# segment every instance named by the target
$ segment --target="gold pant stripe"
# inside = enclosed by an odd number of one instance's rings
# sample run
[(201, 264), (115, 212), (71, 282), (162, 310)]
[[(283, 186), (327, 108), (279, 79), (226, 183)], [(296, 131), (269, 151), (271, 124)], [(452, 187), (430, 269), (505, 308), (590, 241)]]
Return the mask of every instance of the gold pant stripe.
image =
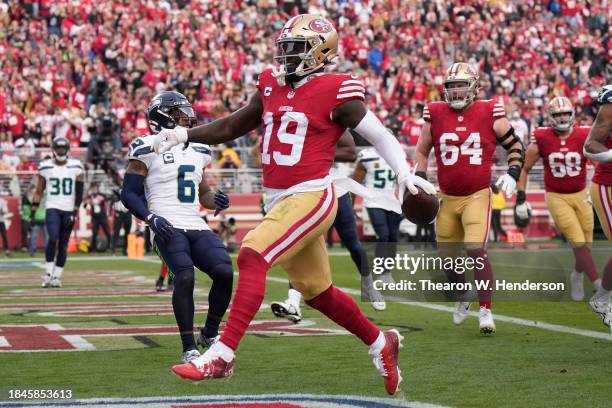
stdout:
[(305, 236), (322, 221), (333, 207), (333, 203), (335, 199), (332, 186), (329, 186), (324, 192), (317, 206), (306, 216), (290, 227), (284, 235), (265, 250), (262, 254), (267, 263), (271, 264), (288, 248), (293, 244), (301, 239)]
[(605, 235), (609, 241), (612, 241), (612, 186), (602, 185), (592, 182), (590, 186), (590, 192), (594, 207)]

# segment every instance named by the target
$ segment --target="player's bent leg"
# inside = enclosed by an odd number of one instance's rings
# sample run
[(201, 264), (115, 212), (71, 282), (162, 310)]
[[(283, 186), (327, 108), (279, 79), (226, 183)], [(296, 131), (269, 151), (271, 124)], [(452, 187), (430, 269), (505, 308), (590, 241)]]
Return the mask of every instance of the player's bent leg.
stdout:
[(257, 227), (248, 233), (244, 240), (238, 256), (239, 279), (232, 307), (221, 339), (217, 342), (200, 357), (187, 364), (175, 366), (171, 370), (180, 377), (197, 381), (207, 379), (227, 377), (233, 375), (234, 354), (251, 321), (261, 306), (265, 292), (265, 279), (267, 270), (274, 264), (281, 264), (287, 261), (330, 228), (336, 215), (337, 203), (332, 185), (322, 191), (299, 193), (287, 197), (274, 206)]
[(191, 241), (191, 251), (195, 266), (210, 276), (213, 282), (208, 297), (209, 306), (205, 324), (200, 331), (200, 335), (197, 342), (206, 348), (210, 347), (218, 335), (218, 329), (221, 321), (229, 305), (232, 293), (233, 273), (233, 269), (230, 257), (225, 246), (219, 237), (211, 231), (190, 232), (195, 237)]
[(381, 293), (374, 288), (373, 283), (373, 278), (368, 266), (368, 261), (366, 252), (358, 238), (356, 221), (349, 194), (346, 194), (338, 199), (338, 210), (334, 225), (344, 246), (349, 250), (352, 259), (359, 271), (361, 278), (362, 293), (365, 293), (373, 308), (380, 311), (386, 308), (385, 300)]
[(397, 358), (401, 337), (396, 331), (382, 333), (361, 311), (353, 298), (332, 285), (331, 274), (327, 249), (322, 235), (289, 260), (283, 263), (282, 266), (288, 274), (292, 283), (304, 295), (305, 303), (324, 314), (333, 321), (359, 338), (362, 342), (370, 347), (370, 353), (374, 360), (377, 367), (385, 378), (385, 384), (388, 393), (393, 394), (397, 391), (401, 378)]
[(174, 288), (172, 298), (173, 308), (182, 343), (183, 353), (192, 350), (197, 349), (193, 332), (194, 306), (193, 293), (195, 281), (193, 260), (192, 262), (189, 241), (182, 231), (175, 229), (172, 240), (168, 242), (159, 241), (156, 237), (155, 243), (163, 260), (174, 275)]
[(368, 265), (367, 255), (359, 240), (355, 215), (351, 203), (350, 194), (346, 193), (338, 199), (338, 209), (336, 217), (333, 224), (337, 231), (343, 244), (347, 249), (361, 276), (370, 276)]
[[(610, 242), (612, 242), (612, 186), (601, 185), (593, 182), (590, 185), (590, 194), (592, 199), (593, 205), (605, 235)], [(604, 269), (601, 285), (597, 291), (590, 300), (590, 305), (594, 311), (600, 315), (604, 324), (610, 327), (612, 316), (612, 312), (611, 308), (612, 302), (610, 298), (612, 294), (612, 259), (611, 257)]]

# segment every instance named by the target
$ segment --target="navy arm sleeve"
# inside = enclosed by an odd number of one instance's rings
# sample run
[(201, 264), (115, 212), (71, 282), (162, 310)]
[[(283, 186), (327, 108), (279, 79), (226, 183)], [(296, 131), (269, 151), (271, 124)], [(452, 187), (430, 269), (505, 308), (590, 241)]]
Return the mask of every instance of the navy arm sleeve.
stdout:
[(121, 193), (121, 201), (129, 211), (144, 222), (150, 214), (150, 212), (145, 204), (144, 195), (144, 188), (145, 176), (127, 173), (124, 178), (123, 187)]

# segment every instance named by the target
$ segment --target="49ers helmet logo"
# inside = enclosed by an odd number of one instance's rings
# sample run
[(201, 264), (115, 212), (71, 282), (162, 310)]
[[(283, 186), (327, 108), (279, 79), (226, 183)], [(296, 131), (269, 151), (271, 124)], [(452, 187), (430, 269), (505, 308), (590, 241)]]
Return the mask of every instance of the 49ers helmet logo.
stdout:
[(332, 31), (333, 28), (330, 23), (322, 19), (317, 19), (310, 22), (309, 27), (312, 31), (319, 33), (326, 33)]

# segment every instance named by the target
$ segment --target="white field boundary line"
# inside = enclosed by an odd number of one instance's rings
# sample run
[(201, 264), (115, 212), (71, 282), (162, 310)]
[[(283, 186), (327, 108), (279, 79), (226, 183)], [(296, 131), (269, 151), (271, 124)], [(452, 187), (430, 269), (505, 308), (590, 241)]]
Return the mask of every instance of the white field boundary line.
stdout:
[[(609, 333), (583, 329), (574, 328), (540, 321), (495, 314), (494, 317), (497, 321), (501, 321), (514, 324), (556, 332), (612, 341), (612, 331)], [(400, 301), (398, 303), (410, 306), (445, 312), (453, 312), (454, 308), (449, 306), (425, 302), (418, 302)], [(105, 257), (75, 258), (74, 260), (80, 259), (85, 260), (92, 260), (129, 259), (126, 257)], [(287, 283), (288, 279), (268, 276), (267, 280), (272, 282), (281, 283)], [(361, 295), (360, 291), (349, 288), (340, 288), (349, 294), (357, 296)], [(146, 257), (140, 261), (155, 263), (160, 263), (156, 257)], [(475, 317), (479, 315), (475, 312), (469, 312), (470, 316)], [(237, 276), (237, 270), (233, 273)], [(348, 255), (348, 251), (344, 254)]]

